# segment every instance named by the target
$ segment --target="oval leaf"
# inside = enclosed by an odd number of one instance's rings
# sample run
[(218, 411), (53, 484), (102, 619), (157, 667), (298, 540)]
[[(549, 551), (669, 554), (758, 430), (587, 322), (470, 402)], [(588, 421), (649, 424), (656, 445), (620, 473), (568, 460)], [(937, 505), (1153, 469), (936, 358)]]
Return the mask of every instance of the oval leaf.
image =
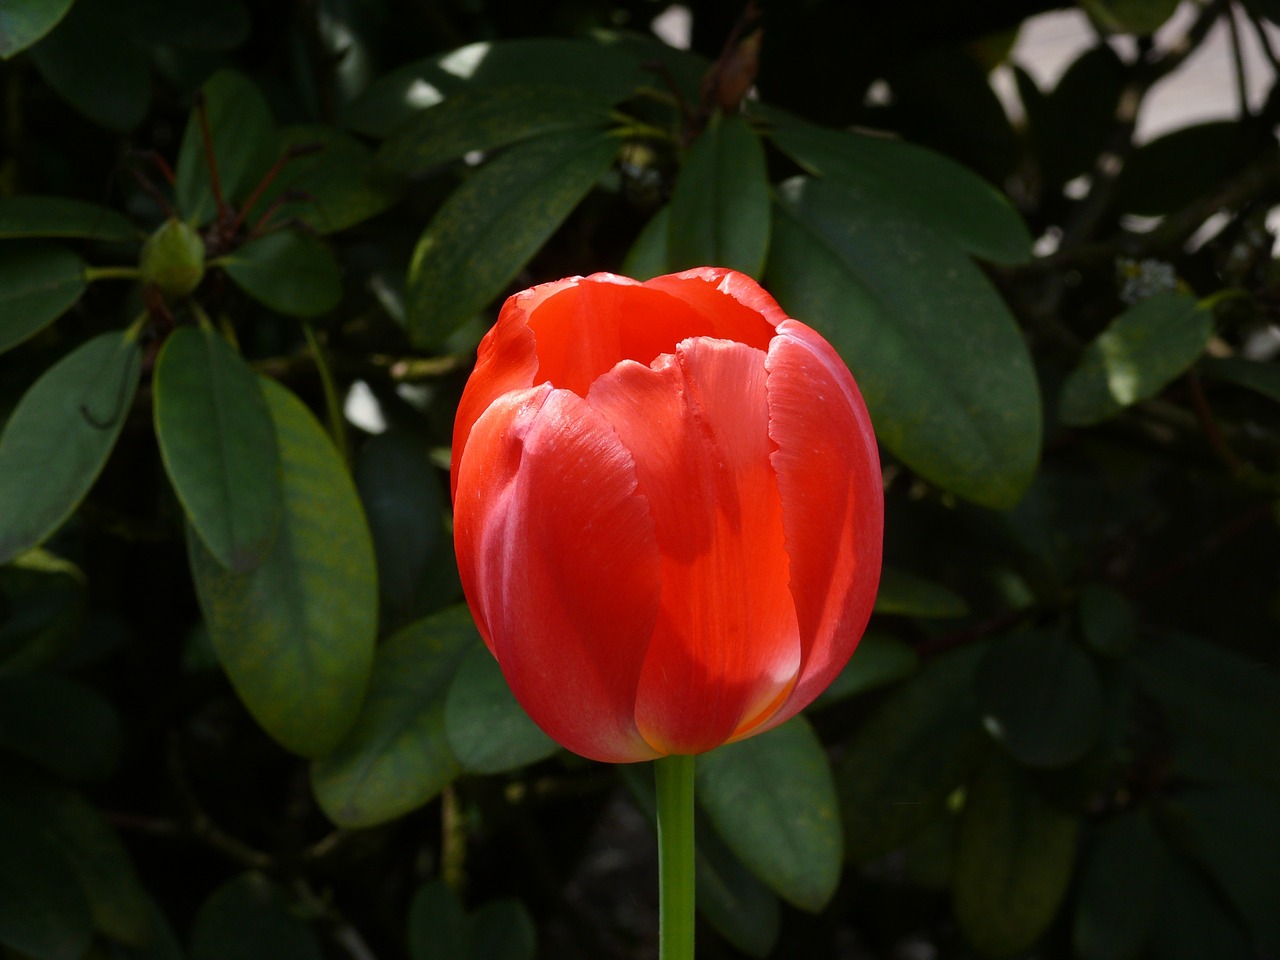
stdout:
[(314, 236), (296, 230), (280, 230), (252, 241), (228, 256), (222, 265), (229, 277), (250, 296), (274, 310), (293, 316), (310, 317), (332, 310), (341, 300), (342, 288), (338, 264), (329, 248)]
[(377, 591), (372, 545), (357, 495), (340, 457), (308, 409), (294, 395), (274, 381), (263, 379), (260, 384), (274, 423), (283, 473), (283, 517), (272, 548), (258, 568), (244, 575), (223, 568), (192, 530), (188, 530), (188, 553), (200, 603), (217, 656), (247, 707), (264, 729), (288, 749), (310, 757), (330, 751), (356, 719), (371, 669), (376, 631)]
[(1133, 960), (1139, 956), (1150, 932), (1163, 872), (1166, 868), (1166, 856), (1147, 817), (1139, 812), (1128, 812), (1100, 825), (1096, 842), (1082, 871), (1073, 928), (1073, 938), (1080, 960)]
[(0, 818), (0, 931), (0, 944), (35, 960), (80, 960), (91, 942), (93, 933), (90, 909), (73, 872), (54, 843), (40, 832)]
[(85, 291), (84, 263), (78, 255), (58, 245), (38, 242), (0, 245), (0, 351), (12, 348), (46, 327), (73, 305)]
[(1241, 386), (1254, 391), (1275, 401), (1280, 403), (1280, 365), (1246, 359), (1241, 357), (1217, 358), (1205, 356), (1197, 366), (1207, 376)]
[(642, 229), (627, 254), (622, 267), (623, 275), (642, 281), (654, 278), (668, 272), (668, 242), (670, 218), (670, 204), (658, 209)]
[(768, 266), (769, 287), (789, 313), (823, 333), (841, 353), (855, 375), (881, 441), (906, 464), (934, 483), (985, 506), (1008, 508), (1020, 498), (1034, 476), (1041, 440), (1040, 400), (1029, 354), (1011, 314), (980, 271), (944, 239), (828, 182), (798, 178), (781, 185)]
[(673, 271), (711, 264), (728, 267), (759, 278), (769, 246), (770, 220), (770, 192), (763, 148), (756, 134), (743, 118), (716, 115), (691, 147), (675, 181), (670, 206), (668, 233), (668, 268)]
[(45, 372), (20, 400), (0, 437), (0, 564), (41, 543), (56, 530), (83, 499), (100, 472), (127, 418), (140, 377), (141, 353), (136, 342), (117, 332), (102, 334), (82, 344)]
[(29, 47), (54, 28), (71, 7), (73, 0), (29, 0), (29, 2), (0, 10), (0, 59), (7, 59)]
[(533, 960), (536, 952), (536, 929), (527, 909), (519, 900), (505, 898), (485, 903), (468, 918), (469, 957), (473, 960)]
[(471, 650), (461, 664), (450, 686), (445, 705), (445, 718), (448, 746), (464, 768), (477, 773), (498, 773), (528, 765), (554, 754), (560, 748), (529, 717), (514, 698), (497, 662), (486, 648), (478, 645)]
[(92, 688), (78, 680), (55, 673), (34, 672), (0, 680), (0, 746), (67, 780), (82, 782), (105, 780), (114, 771), (120, 754), (122, 738), (119, 720), (112, 705)]
[(916, 653), (908, 644), (894, 636), (869, 631), (861, 638), (853, 657), (815, 702), (813, 706), (820, 708), (906, 678), (915, 673), (919, 665), (919, 659)]
[(280, 462), (273, 423), (256, 376), (236, 351), (214, 329), (185, 327), (171, 333), (156, 361), (153, 382), (153, 401), (156, 433), (165, 466), (188, 517), (204, 544), (223, 567), (240, 572), (251, 570), (263, 561), (275, 537), (283, 510)]
[(579, 130), (551, 134), (517, 144), (475, 172), (445, 201), (419, 240), (410, 268), (407, 295), (408, 327), (415, 341), (423, 345), (436, 344), (490, 303), (553, 234), (613, 161), (618, 144), (602, 130)]
[(697, 797), (724, 842), (744, 864), (782, 898), (806, 911), (819, 912), (833, 895), (840, 876), (843, 848), (835, 786), (826, 752), (806, 720), (799, 716), (769, 732), (727, 745), (698, 757), (696, 771)]
[(408, 914), (407, 945), (410, 960), (469, 960), (467, 946), (467, 919), (463, 905), (456, 894), (440, 879), (419, 886), (411, 901)]
[(302, 919), (284, 889), (273, 881), (258, 873), (245, 873), (219, 887), (201, 906), (193, 922), (191, 945), (191, 960), (321, 960), (323, 955), (318, 941), (310, 926)]
[(0, 239), (36, 237), (66, 237), (120, 242), (139, 239), (139, 230), (126, 218), (112, 209), (96, 204), (67, 197), (49, 196), (0, 197)]
[(402, 629), (380, 647), (364, 705), (356, 722), (336, 750), (312, 766), (312, 788), (323, 811), (336, 823), (345, 827), (361, 827), (389, 821), (428, 802), (459, 774), (461, 766), (450, 751), (445, 730), (445, 701), (449, 684), (466, 652), (481, 642), (466, 607), (454, 607)]
[(952, 618), (965, 616), (969, 611), (964, 599), (946, 587), (896, 567), (887, 566), (882, 569), (879, 587), (875, 601), (874, 612), (881, 614), (893, 614), (929, 618)]

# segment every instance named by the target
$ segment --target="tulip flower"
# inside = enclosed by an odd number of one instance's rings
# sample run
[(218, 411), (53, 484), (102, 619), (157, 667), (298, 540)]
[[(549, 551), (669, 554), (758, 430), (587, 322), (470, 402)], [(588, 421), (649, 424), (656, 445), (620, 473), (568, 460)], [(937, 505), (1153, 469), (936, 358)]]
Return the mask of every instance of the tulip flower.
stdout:
[(698, 753), (775, 727), (805, 707), (830, 683), (852, 654), (872, 609), (881, 563), (883, 496), (876, 444), (866, 409), (848, 368), (819, 333), (787, 315), (752, 278), (726, 269), (701, 268), (640, 283), (607, 273), (543, 284), (511, 296), (484, 340), (458, 409), (452, 452), (455, 542), (462, 584), (480, 632), (518, 700), (543, 730), (569, 750), (596, 760), (624, 762)]

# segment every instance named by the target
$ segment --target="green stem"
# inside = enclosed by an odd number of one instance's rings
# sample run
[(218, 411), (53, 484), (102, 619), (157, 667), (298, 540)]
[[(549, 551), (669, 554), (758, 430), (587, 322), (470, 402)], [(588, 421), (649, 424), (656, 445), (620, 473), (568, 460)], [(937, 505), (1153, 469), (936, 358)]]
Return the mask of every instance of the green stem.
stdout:
[(141, 279), (141, 270), (135, 266), (113, 266), (101, 267), (85, 266), (83, 275), (86, 282), (93, 282), (108, 279)]
[(656, 760), (654, 764), (656, 782), (660, 888), (660, 960), (694, 960), (695, 886), (694, 851), (694, 756), (673, 755)]
[(342, 406), (326, 354), (311, 324), (303, 320), (302, 325), (307, 342), (313, 355), (324, 393), (330, 432), (334, 443), (345, 462), (347, 458), (347, 449), (345, 423)]

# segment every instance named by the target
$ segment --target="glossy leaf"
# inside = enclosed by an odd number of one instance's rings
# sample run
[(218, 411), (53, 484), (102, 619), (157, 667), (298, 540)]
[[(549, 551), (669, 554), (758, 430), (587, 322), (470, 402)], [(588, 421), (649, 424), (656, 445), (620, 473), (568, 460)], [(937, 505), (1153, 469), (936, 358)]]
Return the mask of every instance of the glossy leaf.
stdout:
[(406, 295), (409, 330), (414, 340), (423, 345), (436, 344), (498, 296), (517, 273), (559, 227), (613, 161), (618, 144), (601, 131), (588, 130), (551, 134), (517, 144), (472, 174), (441, 206), (418, 242), (411, 264)]
[(967, 252), (995, 263), (1020, 263), (1030, 258), (1031, 236), (1011, 202), (986, 180), (942, 154), (904, 141), (820, 127), (773, 109), (764, 113), (773, 123), (770, 139), (809, 173), (835, 182), (859, 202), (865, 200), (887, 208), (895, 216), (929, 227)]
[(141, 353), (136, 343), (117, 332), (102, 334), (78, 346), (45, 372), (20, 400), (0, 436), (0, 564), (41, 543), (54, 532), (83, 499), (101, 470), (127, 418), (140, 375)]
[(129, 220), (114, 210), (100, 205), (68, 197), (20, 195), (0, 198), (0, 239), (38, 237), (65, 237), (115, 242), (139, 239), (140, 231)]
[(813, 913), (821, 910), (830, 899), (839, 880), (843, 848), (835, 788), (826, 752), (806, 720), (798, 717), (767, 733), (730, 744), (699, 756), (696, 771), (697, 799), (728, 847), (756, 876), (788, 902)]
[(482, 904), (468, 919), (469, 957), (473, 960), (533, 960), (536, 950), (536, 933), (533, 921), (527, 909), (519, 900), (506, 898)]
[(1038, 390), (1027, 349), (1008, 309), (975, 265), (931, 231), (856, 197), (829, 181), (796, 178), (780, 187), (768, 268), (769, 288), (788, 312), (821, 332), (838, 350), (855, 375), (881, 442), (913, 469), (936, 484), (985, 506), (1009, 507), (1019, 499), (1033, 477), (1040, 449), (1041, 419)]
[(379, 647), (365, 702), (357, 721), (336, 749), (312, 766), (312, 787), (322, 809), (337, 825), (348, 827), (369, 826), (391, 820), (430, 801), (462, 771), (450, 750), (445, 729), (445, 700), (449, 685), (466, 653), (481, 642), (466, 608), (454, 607), (403, 628)]
[(74, 304), (85, 290), (84, 263), (78, 255), (61, 246), (42, 242), (0, 245), (0, 351), (12, 348), (48, 326)]
[(1208, 377), (1242, 386), (1280, 403), (1280, 365), (1236, 357), (1228, 358), (1216, 358), (1205, 356), (1197, 366)]
[(8, 59), (32, 45), (56, 26), (70, 8), (74, 0), (37, 0), (0, 10), (0, 59)]
[(668, 239), (670, 228), (670, 204), (659, 208), (642, 229), (627, 254), (622, 267), (623, 275), (642, 281), (661, 275), (669, 271)]
[(273, 420), (283, 472), (284, 515), (272, 549), (256, 570), (240, 575), (221, 566), (192, 530), (188, 531), (188, 553), (200, 603), (219, 660), (245, 704), (263, 728), (289, 750), (311, 757), (329, 753), (356, 719), (370, 673), (376, 630), (377, 591), (372, 545), (355, 490), (340, 457), (318, 423), (297, 397), (271, 379), (259, 381)]
[(81, 782), (105, 780), (113, 771), (120, 755), (122, 737), (119, 721), (113, 706), (92, 688), (78, 680), (51, 672), (35, 672), (0, 679), (0, 746), (50, 772), (71, 781)]
[(1179, 4), (1179, 0), (1082, 0), (1081, 5), (1102, 28), (1109, 32), (1151, 35), (1172, 16)]
[(21, 674), (48, 662), (60, 651), (69, 636), (79, 628), (85, 604), (85, 577), (75, 565), (40, 550), (32, 550), (0, 568), (0, 677)]
[(959, 826), (953, 884), (956, 917), (968, 940), (985, 956), (999, 958), (1015, 956), (1033, 945), (1053, 921), (1070, 881), (1075, 852), (1078, 820), (1047, 803), (1017, 768), (993, 753), (970, 784)]
[(897, 567), (885, 566), (882, 570), (879, 589), (876, 597), (874, 611), (880, 614), (891, 614), (930, 618), (952, 618), (965, 616), (969, 611), (964, 599), (946, 587)]
[(976, 689), (985, 728), (1018, 762), (1035, 767), (1058, 767), (1079, 759), (1087, 753), (1101, 732), (1103, 719), (1103, 695), (1097, 672), (1083, 650), (1065, 636), (1063, 630), (1051, 628), (1012, 635), (994, 642), (977, 668)]
[(1125, 211), (1145, 216), (1160, 216), (1171, 213), (1210, 193), (1235, 176), (1257, 155), (1256, 135), (1250, 127), (1236, 120), (1221, 120), (1181, 128), (1138, 146), (1126, 160), (1117, 185), (1118, 201)]
[(1150, 934), (1167, 858), (1149, 820), (1140, 812), (1127, 812), (1101, 824), (1094, 844), (1083, 866), (1073, 928), (1073, 940), (1081, 960), (1137, 960)]
[(187, 516), (204, 545), (222, 566), (244, 573), (258, 566), (269, 552), (284, 513), (280, 461), (272, 418), (257, 378), (237, 352), (214, 329), (187, 327), (175, 330), (166, 341), (156, 362), (153, 380), (153, 404), (156, 433), (165, 466)]
[(813, 704), (816, 709), (907, 678), (914, 674), (919, 666), (919, 658), (910, 645), (894, 636), (869, 630), (862, 638), (849, 662)]
[(440, 879), (422, 885), (416, 890), (410, 903), (407, 921), (407, 941), (409, 960), (469, 960), (467, 937), (467, 918), (463, 905), (455, 893)]
[(191, 960), (320, 960), (323, 955), (316, 934), (301, 917), (283, 888), (260, 873), (245, 873), (220, 886), (200, 907), (194, 919), (191, 938)]
[(1120, 314), (1107, 329), (1087, 346), (1080, 362), (1064, 382), (1058, 410), (1063, 423), (1086, 426), (1103, 420), (1134, 403), (1154, 396), (1196, 361), (1212, 334), (1212, 317), (1195, 299), (1180, 293), (1166, 293), (1153, 296)]
[(520, 706), (507, 685), (497, 661), (481, 644), (470, 650), (460, 664), (449, 688), (445, 704), (445, 723), (447, 740), (450, 750), (467, 771), (479, 773), (497, 773), (515, 769), (549, 757), (560, 749), (558, 744), (541, 731)]
[(342, 296), (342, 286), (338, 263), (327, 246), (314, 236), (295, 230), (279, 230), (256, 239), (228, 256), (224, 269), (233, 282), (254, 299), (279, 312), (294, 316), (309, 317), (328, 312), (337, 306)]
[(669, 269), (673, 271), (711, 264), (728, 267), (759, 279), (769, 246), (770, 220), (770, 192), (763, 148), (755, 132), (743, 118), (716, 115), (689, 149), (674, 184), (670, 206), (667, 243)]
[(92, 938), (92, 919), (89, 907), (75, 875), (53, 841), (42, 834), (6, 820), (0, 820), (0, 910), (0, 944), (34, 960), (80, 960)]

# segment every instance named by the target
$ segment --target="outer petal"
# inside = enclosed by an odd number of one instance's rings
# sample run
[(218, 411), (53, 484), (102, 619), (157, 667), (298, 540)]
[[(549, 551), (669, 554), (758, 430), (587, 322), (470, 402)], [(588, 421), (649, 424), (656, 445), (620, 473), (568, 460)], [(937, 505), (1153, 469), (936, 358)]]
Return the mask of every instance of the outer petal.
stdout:
[(647, 741), (663, 752), (696, 753), (711, 749), (772, 708), (794, 683), (801, 658), (784, 545), (783, 515), (772, 464), (763, 351), (723, 340), (695, 339), (682, 342), (674, 357), (664, 356), (650, 368), (626, 362), (596, 382), (587, 401), (615, 426), (624, 445), (634, 454), (640, 491), (650, 503), (663, 563), (661, 606), (637, 695), (636, 720)]
[(459, 464), (455, 519), (455, 542), (463, 585), (471, 608), (518, 701), (549, 735), (575, 753), (613, 763), (648, 759), (658, 755), (639, 735), (634, 720), (634, 698), (658, 609), (660, 573), (658, 549), (646, 500), (637, 494), (634, 462), (612, 429), (577, 396), (545, 385), (499, 397), (475, 423)]
[(739, 341), (766, 349), (777, 325), (787, 319), (787, 315), (770, 295), (749, 276), (724, 268), (703, 267), (651, 279), (645, 283), (646, 287), (663, 290), (683, 300), (708, 318), (714, 327), (713, 336)]
[(836, 676), (856, 647), (872, 609), (880, 575), (883, 531), (883, 490), (876, 443), (867, 411), (851, 374), (830, 345), (810, 327), (790, 319), (780, 325), (767, 359), (770, 433), (778, 447), (772, 458), (777, 472), (791, 572), (791, 586), (804, 650), (800, 678), (788, 701), (759, 730), (776, 726), (811, 702)]

